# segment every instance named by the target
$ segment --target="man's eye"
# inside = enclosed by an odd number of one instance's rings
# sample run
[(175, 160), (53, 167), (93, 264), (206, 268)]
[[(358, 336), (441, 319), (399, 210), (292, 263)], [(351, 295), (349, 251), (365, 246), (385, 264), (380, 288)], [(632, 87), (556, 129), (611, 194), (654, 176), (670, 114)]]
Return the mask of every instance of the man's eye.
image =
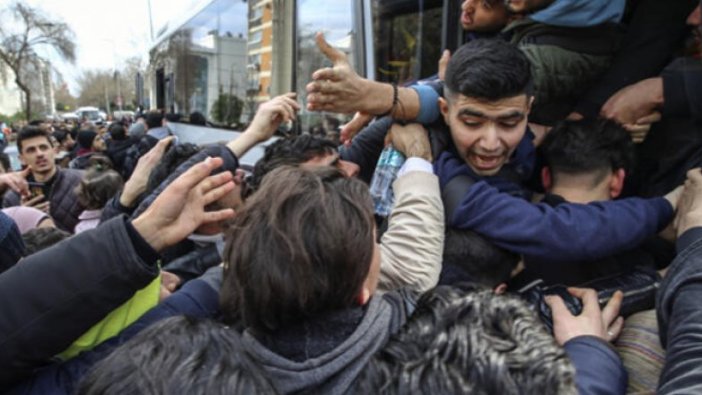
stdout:
[(481, 123), (477, 121), (470, 121), (464, 120), (463, 123), (465, 126), (470, 127), (477, 127), (481, 125)]

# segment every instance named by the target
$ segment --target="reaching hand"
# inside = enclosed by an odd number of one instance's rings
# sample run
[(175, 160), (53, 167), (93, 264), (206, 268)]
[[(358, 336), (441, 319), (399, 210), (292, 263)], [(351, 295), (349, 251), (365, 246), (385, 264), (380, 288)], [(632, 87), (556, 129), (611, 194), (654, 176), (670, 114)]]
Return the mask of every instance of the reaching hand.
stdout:
[(553, 295), (544, 297), (546, 304), (551, 308), (554, 326), (554, 335), (557, 342), (561, 345), (576, 337), (583, 336), (595, 336), (610, 342), (616, 339), (621, 331), (623, 324), (623, 318), (618, 316), (623, 296), (622, 291), (616, 291), (602, 311), (599, 305), (597, 293), (592, 289), (569, 288), (568, 292), (582, 300), (583, 308), (580, 315), (575, 316), (568, 310), (560, 296)]
[(328, 59), (332, 61), (333, 67), (322, 68), (314, 72), (312, 76), (313, 81), (306, 86), (308, 104), (307, 109), (311, 111), (328, 111), (349, 114), (359, 111), (371, 114), (382, 114), (388, 112), (393, 107), (393, 93), (392, 86), (367, 80), (359, 76), (352, 67), (344, 53), (334, 48), (327, 43), (322, 33), (317, 33), (316, 38), (317, 45), (320, 50)]
[(133, 221), (133, 225), (140, 234), (155, 250), (159, 251), (182, 240), (203, 224), (225, 220), (234, 216), (234, 211), (230, 209), (214, 211), (205, 211), (205, 207), (219, 199), (234, 189), (233, 175), (226, 171), (213, 176), (208, 175), (215, 169), (222, 166), (223, 162), (222, 158), (207, 158), (206, 160), (193, 166), (174, 181), (163, 191), (142, 215)]
[(340, 140), (347, 146), (351, 144), (353, 138), (362, 129), (373, 119), (373, 115), (361, 112), (356, 112), (352, 120), (347, 123), (348, 124), (343, 125), (340, 131)]
[(684, 185), (684, 189), (679, 199), (677, 207), (677, 213), (674, 222), (678, 237), (691, 228), (702, 226), (702, 169), (696, 168), (688, 171), (686, 180)]
[(251, 134), (259, 143), (269, 139), (283, 122), (293, 121), (296, 120), (296, 114), (300, 107), (296, 100), (296, 93), (287, 93), (276, 97), (260, 105), (252, 122), (245, 132)]
[(652, 124), (660, 121), (662, 117), (661, 113), (657, 112), (652, 113), (638, 120), (633, 124), (628, 124), (622, 125), (630, 134), (634, 143), (641, 143), (644, 141), (652, 126)]
[(602, 108), (601, 115), (606, 118), (614, 120), (623, 125), (630, 124), (635, 124), (641, 119), (653, 113), (657, 108), (663, 104), (663, 83), (661, 78), (649, 78), (624, 88), (620, 90), (611, 97), (607, 101)]
[(31, 172), (29, 167), (21, 171), (0, 174), (0, 191), (4, 191), (8, 187), (17, 193), (21, 196), (27, 196), (29, 193), (29, 188), (27, 183), (26, 178)]
[(21, 198), (21, 205), (27, 207), (31, 207), (39, 210), (43, 212), (48, 214), (50, 210), (50, 203), (42, 193), (33, 197), (28, 195)]
[(135, 168), (131, 176), (125, 184), (120, 199), (120, 204), (125, 207), (131, 207), (135, 204), (138, 197), (145, 192), (149, 178), (153, 169), (160, 161), (170, 143), (174, 140), (174, 136), (172, 136), (162, 139), (149, 151), (139, 159)]
[(415, 157), (422, 158), (432, 163), (432, 153), (428, 133), (422, 125), (417, 123), (407, 124), (408, 125), (392, 124), (387, 140), (391, 142), (394, 148), (401, 152), (406, 158)]

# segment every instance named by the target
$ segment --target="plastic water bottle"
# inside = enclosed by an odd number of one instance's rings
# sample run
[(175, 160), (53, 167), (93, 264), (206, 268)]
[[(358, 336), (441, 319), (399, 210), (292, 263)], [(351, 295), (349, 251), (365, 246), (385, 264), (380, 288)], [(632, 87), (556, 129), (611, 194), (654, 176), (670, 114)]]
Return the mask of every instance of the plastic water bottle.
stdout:
[(397, 177), (397, 174), (406, 159), (402, 153), (389, 145), (381, 153), (370, 186), (370, 191), (374, 204), (375, 214), (386, 217), (391, 213), (394, 202), (394, 196), (392, 184)]

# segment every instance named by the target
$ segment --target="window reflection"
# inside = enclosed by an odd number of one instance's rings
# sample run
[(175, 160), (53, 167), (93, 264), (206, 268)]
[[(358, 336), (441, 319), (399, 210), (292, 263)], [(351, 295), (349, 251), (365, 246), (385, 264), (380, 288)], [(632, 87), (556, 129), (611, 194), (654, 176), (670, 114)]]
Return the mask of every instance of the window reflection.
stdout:
[[(161, 70), (162, 81), (156, 81), (156, 86), (163, 85), (160, 90), (163, 97), (157, 97), (156, 102), (169, 111), (183, 113), (199, 111), (217, 123), (238, 123), (238, 119), (231, 111), (241, 112), (243, 105), (231, 109), (229, 105), (221, 107), (222, 103), (235, 103), (238, 99), (242, 104), (246, 97), (246, 68), (248, 60), (247, 52), (249, 4), (244, 1), (218, 0), (211, 3), (159, 44), (151, 53), (151, 64), (156, 71)], [(225, 111), (213, 111), (217, 107)]]

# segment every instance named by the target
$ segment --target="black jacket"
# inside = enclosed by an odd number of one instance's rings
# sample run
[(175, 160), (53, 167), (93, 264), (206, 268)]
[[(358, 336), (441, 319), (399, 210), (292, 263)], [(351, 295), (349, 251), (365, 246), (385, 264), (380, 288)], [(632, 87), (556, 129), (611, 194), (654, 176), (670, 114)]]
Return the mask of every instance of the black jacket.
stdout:
[(158, 274), (158, 254), (151, 248), (122, 216), (91, 230), (81, 233), (54, 246), (27, 257), (0, 276), (0, 364), (0, 388), (7, 388), (8, 384), (18, 381), (32, 374), (34, 369), (44, 364), (51, 358), (65, 349), (81, 335), (102, 319), (110, 312), (132, 297), (135, 292), (149, 284)]
[[(80, 170), (68, 169), (57, 169), (57, 173), (53, 182), (49, 196), (50, 206), (50, 210), (49, 214), (60, 229), (72, 233), (79, 220), (78, 218), (85, 208), (79, 202), (74, 190), (79, 184), (84, 173)], [(5, 195), (3, 201), (3, 207), (19, 206), (21, 202), (20, 196), (14, 191), (10, 190)]]

